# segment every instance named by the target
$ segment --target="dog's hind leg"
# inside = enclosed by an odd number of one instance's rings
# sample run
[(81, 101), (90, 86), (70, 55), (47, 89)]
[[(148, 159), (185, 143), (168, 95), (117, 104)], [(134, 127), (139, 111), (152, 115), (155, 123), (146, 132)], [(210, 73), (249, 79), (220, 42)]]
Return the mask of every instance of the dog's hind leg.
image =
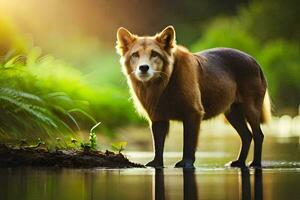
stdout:
[(253, 160), (250, 164), (249, 166), (252, 167), (261, 167), (262, 150), (262, 146), (264, 137), (264, 135), (260, 127), (260, 126), (255, 125), (255, 126), (252, 125), (253, 134), (254, 144), (254, 156)]
[(246, 118), (250, 125), (252, 130), (254, 143), (254, 155), (253, 160), (249, 166), (252, 167), (261, 167), (262, 149), (263, 142), (264, 138), (264, 135), (260, 127), (261, 115), (261, 109), (259, 109), (255, 107), (250, 105), (245, 108), (245, 112)]
[(242, 144), (241, 146), (239, 155), (237, 160), (231, 162), (229, 166), (236, 167), (246, 167), (245, 162), (246, 159), (248, 154), (252, 138), (252, 135), (250, 131), (247, 126), (244, 114), (241, 105), (236, 103), (237, 104), (232, 104), (230, 109), (229, 111), (225, 113), (225, 117), (238, 133), (241, 139)]

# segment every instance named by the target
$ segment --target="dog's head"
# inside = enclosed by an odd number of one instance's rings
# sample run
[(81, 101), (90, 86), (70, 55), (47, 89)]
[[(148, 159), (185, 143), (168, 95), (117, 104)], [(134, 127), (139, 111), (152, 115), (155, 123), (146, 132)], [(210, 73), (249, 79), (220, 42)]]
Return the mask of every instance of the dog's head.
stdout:
[(161, 78), (162, 79), (169, 79), (173, 70), (174, 57), (173, 55), (176, 47), (175, 32), (174, 28), (171, 26), (167, 26), (163, 31), (159, 33), (154, 36), (148, 36), (140, 37), (136, 35), (132, 34), (126, 29), (122, 27), (118, 29), (117, 34), (117, 44), (116, 48), (121, 57), (121, 63), (123, 67), (123, 72), (130, 77), (142, 82), (147, 82)]

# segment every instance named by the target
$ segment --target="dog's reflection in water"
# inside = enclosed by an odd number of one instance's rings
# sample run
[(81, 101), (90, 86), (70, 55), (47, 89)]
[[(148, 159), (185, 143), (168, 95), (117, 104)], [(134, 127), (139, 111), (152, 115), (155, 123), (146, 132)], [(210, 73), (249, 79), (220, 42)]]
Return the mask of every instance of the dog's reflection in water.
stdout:
[[(184, 200), (196, 200), (198, 199), (197, 194), (197, 188), (195, 176), (195, 169), (183, 169), (183, 184)], [(164, 170), (162, 169), (156, 169), (155, 171), (154, 190), (154, 194), (155, 200), (165, 200), (170, 199), (166, 196), (165, 192), (164, 175)]]
[[(247, 168), (243, 169), (241, 169), (241, 187), (242, 185), (241, 199), (246, 200), (251, 199), (251, 185), (249, 169)], [(254, 199), (257, 200), (262, 200), (263, 198), (263, 190), (262, 173), (262, 169), (255, 169), (254, 174)]]
[[(195, 169), (183, 169), (183, 200), (193, 200), (202, 199), (200, 194), (198, 194), (198, 190), (195, 173)], [(155, 169), (155, 175), (153, 187), (153, 192), (154, 192), (153, 196), (155, 200), (167, 200), (169, 199), (165, 192), (164, 175), (164, 169)], [(251, 185), (249, 168), (244, 168), (246, 169), (241, 169), (240, 179), (239, 183), (241, 192), (239, 199), (246, 200), (251, 200)], [(263, 192), (262, 173), (262, 169), (255, 169), (254, 174), (254, 197), (252, 199), (259, 200), (263, 200)], [(202, 198), (205, 199), (209, 197)]]
[(155, 169), (155, 178), (152, 187), (154, 188), (152, 196), (156, 198), (153, 199), (158, 200), (165, 200), (165, 190), (164, 177), (164, 173), (163, 169), (159, 168), (160, 169)]

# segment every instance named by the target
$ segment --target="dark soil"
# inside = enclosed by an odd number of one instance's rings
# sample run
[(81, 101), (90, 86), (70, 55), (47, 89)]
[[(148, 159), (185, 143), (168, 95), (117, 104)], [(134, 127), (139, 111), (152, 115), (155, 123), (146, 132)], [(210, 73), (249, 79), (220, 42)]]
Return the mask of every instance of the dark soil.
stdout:
[(0, 167), (18, 167), (23, 166), (46, 167), (58, 167), (81, 168), (101, 167), (106, 168), (125, 168), (140, 167), (144, 167), (143, 165), (130, 162), (124, 155), (120, 153), (116, 154), (107, 150), (105, 153), (98, 151), (93, 151), (71, 150), (57, 150), (53, 152), (49, 152), (46, 148), (32, 148), (28, 147), (24, 148), (14, 148), (0, 143)]

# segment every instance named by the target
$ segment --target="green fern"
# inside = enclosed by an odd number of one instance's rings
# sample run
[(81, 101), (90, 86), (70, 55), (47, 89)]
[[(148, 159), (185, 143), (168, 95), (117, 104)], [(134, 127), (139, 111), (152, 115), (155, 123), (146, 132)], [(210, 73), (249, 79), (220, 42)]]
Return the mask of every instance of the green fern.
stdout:
[[(8, 134), (13, 136), (17, 138), (29, 132), (39, 132), (39, 134), (44, 134), (47, 136), (55, 136), (59, 133), (74, 132), (72, 124), (79, 129), (79, 124), (75, 118), (72, 114), (73, 110), (69, 111), (63, 107), (44, 100), (43, 98), (32, 94), (20, 91), (10, 88), (0, 87), (0, 109), (1, 113), (0, 118), (0, 133), (4, 134)], [(73, 101), (66, 96), (63, 99), (67, 99), (71, 102)], [(66, 118), (68, 119), (73, 123), (69, 123), (67, 122)], [(48, 97), (52, 95), (49, 93)], [(90, 115), (89, 117), (93, 119)]]
[[(73, 134), (80, 129), (82, 122), (87, 123), (95, 123), (96, 121), (90, 114), (80, 108), (86, 107), (86, 102), (71, 99), (65, 92), (52, 92), (54, 89), (49, 89), (39, 82), (36, 76), (30, 71), (32, 67), (45, 64), (43, 60), (39, 60), (38, 55), (28, 55), (27, 57), (22, 55), (23, 56), (16, 56), (10, 59), (6, 57), (0, 64), (0, 137), (1, 141), (7, 140), (18, 140), (24, 138), (35, 140), (37, 137), (46, 138), (65, 138), (66, 135)], [(46, 63), (48, 65), (55, 63)]]

